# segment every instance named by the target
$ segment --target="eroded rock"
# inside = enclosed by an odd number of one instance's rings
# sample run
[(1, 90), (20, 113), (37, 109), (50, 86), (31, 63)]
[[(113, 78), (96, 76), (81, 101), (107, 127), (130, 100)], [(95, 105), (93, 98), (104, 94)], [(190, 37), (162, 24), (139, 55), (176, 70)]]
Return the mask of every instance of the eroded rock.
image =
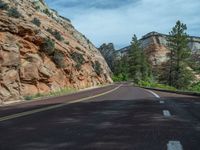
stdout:
[[(57, 12), (48, 8), (44, 1), (20, 0), (3, 0), (4, 2), (9, 3), (9, 7), (17, 8), (21, 15), (18, 19), (7, 15), (6, 11), (1, 11), (0, 24), (0, 98), (1, 102), (16, 100), (20, 99), (22, 96), (38, 94), (38, 92), (42, 93), (46, 93), (66, 87), (79, 89), (100, 84), (111, 83), (112, 81), (110, 74), (111, 72), (105, 60), (100, 53), (90, 41), (86, 37), (76, 30), (68, 19), (59, 16)], [(59, 55), (55, 55), (55, 51), (51, 55), (46, 53), (41, 49), (41, 45), (46, 39), (51, 39), (55, 44), (55, 49)], [(76, 69), (77, 63), (70, 55), (75, 51), (83, 55), (84, 63), (79, 64), (80, 69)], [(103, 69), (100, 75), (96, 74), (92, 66), (94, 61), (98, 61)], [(48, 29), (58, 32), (62, 38), (62, 40), (58, 40)], [(40, 20), (41, 24), (39, 27), (31, 22), (35, 18)], [(45, 15), (44, 10), (48, 10)], [(35, 9), (39, 7), (39, 11)], [(105, 78), (104, 74), (108, 75)], [(59, 65), (58, 63), (64, 63)]]

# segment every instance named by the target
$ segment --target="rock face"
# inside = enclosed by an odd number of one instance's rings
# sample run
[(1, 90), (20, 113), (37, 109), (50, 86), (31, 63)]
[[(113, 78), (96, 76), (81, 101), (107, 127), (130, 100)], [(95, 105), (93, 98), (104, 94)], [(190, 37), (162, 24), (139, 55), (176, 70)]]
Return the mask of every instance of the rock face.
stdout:
[[(69, 20), (58, 15), (56, 11), (49, 9), (43, 0), (1, 0), (0, 3), (0, 102), (22, 99), (23, 96), (28, 95), (33, 95), (39, 93), (45, 93), (65, 87), (77, 88), (78, 89), (112, 82), (110, 75), (111, 72), (107, 64), (101, 54), (89, 40), (75, 29)], [(45, 52), (42, 46), (48, 38), (52, 40), (53, 44), (47, 42), (46, 46), (50, 46), (55, 45), (54, 51), (52, 54)], [(98, 62), (98, 71), (95, 66)]]
[(116, 51), (114, 47), (114, 44), (112, 43), (104, 44), (106, 43), (103, 44), (98, 48), (101, 53), (105, 59), (108, 64), (108, 65), (113, 72), (114, 66), (114, 60), (116, 56), (115, 55), (115, 51)]
[[(156, 32), (151, 32), (147, 34), (140, 39), (141, 43), (141, 45), (144, 49), (148, 56), (149, 60), (155, 68), (159, 66), (163, 63), (167, 61), (167, 57), (166, 56), (169, 51), (167, 47), (167, 37), (168, 35), (161, 34)], [(200, 55), (200, 37), (194, 37), (190, 36), (189, 39), (189, 43), (188, 45), (190, 49), (191, 49), (194, 56)], [(118, 56), (124, 55), (125, 54), (130, 50), (130, 46), (118, 50), (117, 52), (116, 52)]]

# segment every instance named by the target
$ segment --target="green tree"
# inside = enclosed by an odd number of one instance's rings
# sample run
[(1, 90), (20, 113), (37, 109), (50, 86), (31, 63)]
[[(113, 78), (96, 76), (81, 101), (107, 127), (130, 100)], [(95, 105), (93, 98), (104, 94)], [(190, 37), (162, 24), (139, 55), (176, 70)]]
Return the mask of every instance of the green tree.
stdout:
[(171, 32), (169, 33), (168, 42), (168, 46), (170, 51), (168, 55), (169, 59), (168, 63), (168, 68), (166, 68), (167, 82), (170, 86), (173, 86), (180, 89), (180, 88), (184, 88), (188, 87), (191, 83), (193, 79), (193, 76), (191, 72), (188, 68), (188, 61), (191, 55), (191, 51), (188, 46), (188, 35), (186, 34), (187, 26), (179, 21), (177, 21), (175, 26), (173, 27)]
[(127, 81), (128, 79), (129, 69), (128, 60), (127, 62), (128, 58), (128, 57), (129, 56), (125, 55), (120, 58), (115, 59), (113, 65), (114, 63), (113, 70), (114, 76), (116, 77), (118, 81)]
[(141, 46), (140, 42), (137, 38), (135, 34), (133, 38), (132, 37), (131, 48), (128, 54), (129, 60), (128, 58), (129, 70), (129, 74), (130, 78), (134, 80), (135, 83), (137, 83), (141, 80), (142, 80), (146, 81), (150, 75), (150, 66), (148, 65), (146, 55), (144, 51)]

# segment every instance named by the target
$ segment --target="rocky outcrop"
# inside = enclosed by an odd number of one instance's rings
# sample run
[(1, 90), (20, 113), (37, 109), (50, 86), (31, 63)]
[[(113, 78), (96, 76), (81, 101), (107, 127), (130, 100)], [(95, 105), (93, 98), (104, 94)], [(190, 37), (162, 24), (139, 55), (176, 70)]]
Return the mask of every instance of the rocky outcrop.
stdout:
[[(67, 18), (62, 17), (54, 10), (49, 9), (43, 0), (1, 0), (0, 13), (0, 98), (1, 102), (21, 99), (26, 95), (33, 95), (39, 93), (45, 93), (65, 87), (77, 88), (78, 89), (112, 82), (110, 75), (111, 72), (109, 68), (101, 54), (89, 40), (75, 29)], [(45, 51), (42, 46), (48, 38), (53, 43), (48, 43), (44, 46), (50, 46), (54, 47), (54, 51), (50, 54)], [(95, 62), (99, 62), (100, 69), (96, 70), (94, 66)]]
[(114, 47), (114, 44), (112, 43), (105, 44), (105, 43), (103, 44), (98, 48), (101, 53), (105, 59), (108, 64), (108, 65), (113, 72), (114, 66), (114, 61), (116, 57), (115, 54), (116, 54), (115, 51), (116, 51)]
[[(141, 45), (144, 49), (148, 56), (148, 58), (151, 63), (155, 68), (159, 66), (163, 63), (167, 61), (167, 54), (169, 51), (167, 47), (167, 36), (169, 35), (162, 34), (155, 32), (151, 32), (147, 34), (140, 39)], [(200, 54), (200, 37), (196, 37), (190, 36), (189, 38), (188, 36), (189, 43), (188, 45), (189, 47), (192, 51), (194, 57), (198, 59), (197, 55)], [(121, 49), (116, 52), (118, 56), (120, 56), (125, 54), (130, 50), (130, 46), (128, 46), (126, 47)]]
[[(148, 57), (148, 60), (152, 67), (154, 74), (158, 74), (161, 70), (165, 69), (165, 63), (166, 63), (168, 58), (167, 55), (169, 52), (169, 50), (167, 44), (167, 39), (168, 35), (162, 34), (155, 32), (151, 32), (147, 34), (140, 39), (141, 45)], [(192, 51), (192, 60), (194, 60), (198, 66), (200, 63), (200, 37), (189, 36), (188, 38), (189, 44), (188, 42), (188, 46)], [(127, 46), (127, 47), (117, 50), (115, 55), (119, 58), (127, 54), (131, 47), (132, 46)], [(195, 75), (197, 80), (199, 81), (200, 79), (199, 74), (195, 72), (194, 73)]]

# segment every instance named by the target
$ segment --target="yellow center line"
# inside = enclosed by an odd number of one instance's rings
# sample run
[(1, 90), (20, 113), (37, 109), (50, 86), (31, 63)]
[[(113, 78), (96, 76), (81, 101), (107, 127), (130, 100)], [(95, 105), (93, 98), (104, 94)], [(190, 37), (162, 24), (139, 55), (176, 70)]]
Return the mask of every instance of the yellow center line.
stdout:
[(0, 122), (9, 120), (21, 117), (26, 116), (37, 113), (45, 111), (50, 110), (57, 108), (58, 108), (71, 104), (80, 102), (95, 98), (108, 94), (115, 91), (121, 87), (121, 85), (119, 85), (119, 86), (109, 91), (99, 94), (96, 95), (83, 98), (68, 102), (63, 103), (61, 104), (50, 106), (43, 108), (33, 110), (19, 113), (11, 115), (9, 115), (4, 117), (0, 117)]

